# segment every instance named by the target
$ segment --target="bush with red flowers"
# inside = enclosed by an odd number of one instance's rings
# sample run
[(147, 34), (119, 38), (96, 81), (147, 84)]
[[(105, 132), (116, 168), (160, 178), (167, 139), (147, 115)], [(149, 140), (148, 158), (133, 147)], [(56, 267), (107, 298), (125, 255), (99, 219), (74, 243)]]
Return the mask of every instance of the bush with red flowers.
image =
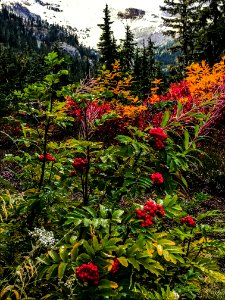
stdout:
[(152, 225), (153, 223), (153, 218), (156, 216), (163, 217), (165, 214), (164, 210), (162, 205), (158, 204), (157, 204), (153, 201), (146, 201), (146, 204), (145, 204), (143, 209), (136, 209), (136, 212), (137, 218), (143, 220), (143, 221), (141, 224), (142, 227), (148, 227)]
[(157, 185), (163, 184), (164, 180), (164, 179), (161, 173), (157, 172), (156, 172), (151, 175), (150, 176), (151, 179), (154, 184)]
[[(55, 83), (64, 72), (53, 73), (58, 69), (57, 53), (53, 53), (47, 59), (53, 68), (51, 75), (46, 77), (43, 82), (28, 87), (24, 93), (20, 93), (22, 111), (25, 111), (38, 122), (27, 123), (22, 117), (23, 138), (18, 139), (19, 151), (5, 157), (4, 161), (11, 160), (18, 164), (20, 186), (17, 193), (5, 179), (0, 183), (6, 187), (0, 194), (1, 201), (0, 205), (1, 227), (4, 231), (0, 242), (4, 259), (3, 278), (10, 279), (0, 281), (0, 291), (1, 299), (17, 298), (42, 299), (52, 298), (63, 299), (140, 299), (196, 299), (201, 283), (210, 276), (225, 282), (225, 276), (215, 269), (217, 256), (225, 253), (224, 242), (217, 239), (218, 229), (207, 224), (208, 217), (217, 216), (214, 212), (200, 214), (193, 206), (200, 202), (186, 200), (187, 193), (176, 191), (179, 181), (184, 186), (189, 186), (184, 177), (194, 159), (203, 126), (208, 118), (203, 112), (191, 116), (192, 120), (197, 120), (187, 127), (185, 122), (190, 116), (184, 114), (190, 99), (186, 97), (187, 89), (182, 82), (182, 92), (175, 86), (170, 92), (178, 96), (171, 99), (171, 94), (163, 100), (160, 96), (154, 98), (165, 101), (154, 107), (151, 101), (144, 109), (142, 103), (125, 88), (130, 86), (129, 75), (125, 81), (121, 82), (119, 73), (106, 70), (105, 86), (92, 80), (86, 84), (68, 86), (57, 91)], [(150, 119), (146, 118), (138, 119), (138, 126), (134, 126), (137, 112), (149, 113)], [(54, 154), (57, 148), (57, 163), (44, 163), (56, 159), (45, 150)], [(60, 127), (60, 136), (53, 134), (55, 124)], [(69, 94), (66, 104), (62, 102), (61, 95)], [(40, 156), (38, 165), (36, 151), (45, 154)], [(109, 82), (113, 85), (110, 90), (106, 87)], [(192, 213), (196, 220), (190, 216), (179, 219)], [(111, 109), (116, 108), (116, 118)], [(39, 102), (29, 100), (37, 99), (37, 93)], [(78, 175), (75, 180), (69, 178)], [(37, 287), (37, 282), (43, 283)], [(74, 131), (66, 130), (70, 127)]]
[(94, 264), (91, 262), (90, 262), (86, 264), (83, 264), (79, 267), (75, 269), (77, 278), (82, 281), (85, 282), (89, 283), (93, 283), (94, 285), (98, 285), (100, 278), (98, 267), (98, 266)]
[(180, 219), (180, 223), (183, 223), (190, 227), (196, 227), (196, 222), (191, 216), (187, 216), (185, 217), (184, 217)]

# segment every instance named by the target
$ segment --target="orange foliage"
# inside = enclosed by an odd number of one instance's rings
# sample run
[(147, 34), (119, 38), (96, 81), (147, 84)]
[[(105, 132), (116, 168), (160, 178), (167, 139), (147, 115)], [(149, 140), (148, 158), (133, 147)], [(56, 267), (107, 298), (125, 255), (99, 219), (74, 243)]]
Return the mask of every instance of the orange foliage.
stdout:
[(215, 94), (216, 90), (222, 83), (223, 77), (225, 74), (225, 67), (224, 63), (225, 59), (225, 55), (218, 64), (217, 62), (211, 69), (209, 66), (204, 60), (200, 63), (193, 63), (187, 67), (187, 76), (185, 80), (187, 81), (191, 95), (198, 97), (199, 103), (204, 103), (211, 100), (215, 98)]
[(107, 101), (113, 104), (114, 110), (118, 113), (120, 117), (130, 118), (134, 118), (140, 114), (144, 110), (146, 110), (146, 107), (142, 105), (138, 97), (133, 95), (132, 96), (131, 87), (133, 79), (132, 75), (128, 74), (124, 74), (121, 70), (120, 62), (117, 59), (112, 66), (112, 71), (103, 69), (100, 75), (96, 80), (94, 85), (93, 90), (97, 95), (101, 97), (101, 95), (106, 98)]
[(152, 81), (152, 84), (156, 85), (155, 86), (151, 88), (151, 95), (152, 96), (148, 97), (147, 102), (150, 104), (156, 104), (156, 103), (161, 101), (161, 99), (159, 95), (157, 93), (159, 89), (159, 85), (163, 84), (164, 83), (160, 80), (162, 79), (154, 79), (156, 80)]

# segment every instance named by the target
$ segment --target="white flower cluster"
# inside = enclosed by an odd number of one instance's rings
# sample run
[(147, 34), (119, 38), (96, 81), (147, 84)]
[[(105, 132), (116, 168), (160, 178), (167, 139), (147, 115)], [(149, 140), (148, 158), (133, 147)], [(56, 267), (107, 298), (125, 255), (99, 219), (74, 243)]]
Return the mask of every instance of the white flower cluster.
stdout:
[(33, 232), (29, 232), (30, 236), (35, 237), (33, 238), (38, 238), (38, 240), (40, 243), (42, 245), (46, 247), (52, 247), (56, 244), (57, 240), (56, 240), (52, 231), (48, 231), (43, 227), (39, 228), (35, 227)]

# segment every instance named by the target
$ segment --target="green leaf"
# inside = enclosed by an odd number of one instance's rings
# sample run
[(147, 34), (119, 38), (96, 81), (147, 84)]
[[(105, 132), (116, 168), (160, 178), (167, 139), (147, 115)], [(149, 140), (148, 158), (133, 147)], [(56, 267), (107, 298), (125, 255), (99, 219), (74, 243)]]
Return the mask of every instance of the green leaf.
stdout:
[(124, 257), (119, 257), (117, 258), (121, 264), (122, 265), (125, 267), (128, 267), (128, 262), (126, 258)]
[(100, 215), (103, 219), (107, 217), (108, 211), (105, 206), (104, 206), (100, 204), (99, 206), (100, 210)]
[(186, 187), (188, 187), (188, 185), (186, 180), (181, 174), (181, 179), (183, 183), (185, 186)]
[(91, 261), (93, 259), (86, 253), (82, 253), (77, 257), (76, 261), (82, 264), (82, 263), (86, 263)]
[(54, 250), (50, 250), (49, 252), (48, 250), (48, 255), (54, 260), (52, 261), (59, 263), (60, 259), (60, 258), (59, 254), (55, 251)]
[(50, 280), (51, 276), (53, 275), (55, 278), (54, 271), (57, 269), (58, 265), (58, 264), (54, 264), (48, 268), (46, 274), (46, 279), (49, 280)]
[(142, 188), (147, 188), (152, 186), (153, 185), (152, 180), (148, 177), (143, 176), (139, 178), (138, 181), (139, 186), (144, 187)]
[(61, 279), (63, 278), (67, 265), (67, 263), (63, 262), (62, 261), (59, 265), (58, 270), (58, 278)]
[(78, 255), (78, 251), (80, 251), (78, 249), (80, 245), (80, 242), (76, 242), (78, 243), (75, 243), (70, 253), (71, 255), (71, 260), (74, 261), (75, 261)]
[(84, 209), (89, 212), (90, 215), (94, 218), (98, 217), (97, 216), (96, 210), (93, 208), (84, 206), (83, 209)]
[(132, 138), (129, 137), (124, 135), (117, 135), (115, 139), (121, 142), (122, 143), (127, 144), (132, 143), (133, 139), (132, 141)]
[(96, 236), (94, 235), (92, 239), (93, 247), (95, 252), (100, 250), (101, 249), (101, 245), (100, 245)]
[(184, 133), (184, 147), (186, 151), (189, 147), (189, 144), (190, 136), (187, 130), (185, 130)]
[(124, 211), (122, 210), (117, 210), (113, 212), (112, 216), (112, 220), (114, 221), (121, 222), (120, 218), (124, 213)]
[(169, 120), (170, 116), (170, 113), (167, 109), (164, 113), (163, 118), (161, 123), (161, 127), (165, 127), (167, 124)]
[(116, 282), (105, 279), (101, 279), (99, 282), (98, 287), (100, 289), (115, 289), (119, 287), (117, 283)]
[(182, 112), (183, 106), (182, 108), (182, 103), (178, 101), (177, 104), (177, 112), (176, 117), (179, 118)]
[(133, 258), (130, 257), (126, 259), (131, 263), (133, 267), (139, 271), (140, 271), (140, 266), (137, 260)]
[(84, 240), (83, 245), (88, 255), (90, 255), (91, 259), (92, 258), (95, 256), (95, 252), (93, 248), (93, 246), (92, 248), (86, 240)]
[(62, 245), (61, 247), (60, 245), (59, 252), (60, 258), (61, 258), (63, 262), (67, 262), (68, 258), (68, 251), (66, 247)]

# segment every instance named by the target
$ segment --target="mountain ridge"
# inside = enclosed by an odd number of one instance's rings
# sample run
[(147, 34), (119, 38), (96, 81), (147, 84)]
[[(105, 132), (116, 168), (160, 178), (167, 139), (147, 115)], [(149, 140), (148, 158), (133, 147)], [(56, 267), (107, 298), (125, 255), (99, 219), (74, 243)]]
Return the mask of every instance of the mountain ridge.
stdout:
[[(28, 14), (37, 18), (39, 17), (51, 24), (58, 24), (74, 30), (79, 38), (80, 43), (93, 48), (97, 48), (97, 44), (102, 30), (96, 25), (102, 22), (104, 15), (103, 10), (106, 4), (106, 0), (100, 0), (90, 5), (90, 1), (84, 0), (66, 0), (68, 1), (57, 0), (2, 0), (0, 5), (10, 5), (16, 12), (24, 17)], [(154, 42), (159, 45), (165, 44), (169, 39), (162, 35), (163, 27), (161, 17), (162, 13), (160, 12), (159, 5), (163, 3), (163, 0), (159, 0), (147, 5), (146, 1), (138, 0), (128, 1), (108, 0), (107, 3), (109, 7), (111, 18), (113, 22), (112, 27), (116, 39), (119, 40), (124, 38), (125, 26), (129, 25), (134, 35), (135, 40), (139, 45), (143, 45), (143, 40), (147, 40), (150, 35)], [(137, 15), (134, 17), (135, 11)]]

